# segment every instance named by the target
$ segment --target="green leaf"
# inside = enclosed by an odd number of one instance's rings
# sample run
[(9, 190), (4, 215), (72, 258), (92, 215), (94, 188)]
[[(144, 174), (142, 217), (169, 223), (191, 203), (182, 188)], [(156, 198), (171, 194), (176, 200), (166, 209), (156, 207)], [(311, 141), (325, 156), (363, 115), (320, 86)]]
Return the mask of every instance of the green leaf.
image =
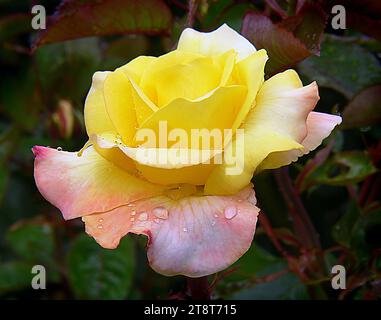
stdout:
[(126, 298), (131, 286), (135, 264), (135, 257), (133, 243), (130, 239), (123, 239), (117, 249), (111, 250), (102, 248), (91, 238), (86, 235), (80, 235), (74, 242), (71, 247), (68, 257), (68, 266), (70, 282), (75, 294), (78, 298), (91, 299), (122, 299)]
[(373, 255), (381, 246), (380, 234), (381, 230), (381, 210), (377, 210), (379, 211), (374, 211), (361, 215), (354, 225), (352, 229), (351, 240), (350, 244), (351, 248), (355, 251), (357, 259), (367, 264), (373, 252)]
[(300, 64), (299, 68), (300, 72), (307, 76), (311, 80), (316, 80), (319, 85), (335, 89), (343, 94), (348, 98), (350, 98), (359, 91), (370, 86), (381, 82), (381, 67), (376, 57), (360, 46), (347, 40), (333, 36), (326, 35), (321, 47), (321, 53), (320, 57), (311, 57)]
[(35, 54), (39, 72), (41, 75), (40, 79), (42, 88), (48, 97), (52, 100), (51, 103), (54, 104), (60, 99), (65, 98), (75, 102), (77, 104), (82, 105), (83, 98), (85, 97), (90, 86), (93, 73), (99, 69), (101, 58), (101, 51), (99, 46), (99, 42), (97, 38), (91, 38), (87, 39), (82, 39), (53, 44), (38, 49)]
[(332, 230), (332, 235), (335, 240), (339, 243), (349, 248), (352, 234), (352, 229), (357, 220), (361, 214), (355, 202), (351, 202), (347, 211), (338, 221), (334, 226)]
[(253, 300), (302, 300), (309, 299), (309, 296), (306, 287), (300, 280), (297, 276), (292, 273), (287, 273), (272, 281), (267, 282), (258, 284), (251, 288), (238, 292), (231, 297), (233, 299), (244, 300), (248, 299)]
[(139, 1), (127, 0), (112, 0), (90, 1), (68, 0), (58, 7), (57, 12), (51, 17), (46, 30), (39, 34), (33, 46), (39, 46), (51, 43), (58, 42), (92, 36), (98, 36), (133, 33), (143, 33), (150, 34), (167, 33), (171, 24), (171, 14), (169, 9), (163, 1), (157, 0), (143, 0)]
[(234, 271), (227, 276), (218, 284), (217, 289), (219, 295), (225, 299), (229, 299), (236, 295), (238, 295), (246, 290), (257, 286), (256, 279), (265, 276), (271, 275), (288, 268), (287, 263), (284, 259), (274, 256), (258, 245), (253, 245), (246, 254), (241, 257), (236, 263), (230, 267)]
[(46, 222), (40, 222), (22, 221), (12, 226), (9, 230), (6, 236), (6, 239), (10, 247), (21, 257), (29, 261), (41, 264), (50, 263), (54, 252), (54, 238), (52, 226)]
[(32, 268), (31, 264), (23, 262), (13, 261), (14, 262), (0, 263), (0, 293), (18, 290), (26, 288), (31, 286), (31, 282), (33, 275), (31, 272)]
[(104, 57), (102, 65), (102, 70), (113, 70), (131, 60), (141, 55), (146, 55), (149, 46), (149, 42), (147, 37), (142, 35), (128, 35), (130, 36), (121, 37), (118, 39), (109, 43), (109, 45), (104, 52)]
[(0, 42), (2, 42), (20, 34), (27, 33), (31, 32), (31, 15), (27, 14), (23, 14), (14, 14), (10, 15), (0, 18)]
[(352, 99), (349, 103), (345, 108), (343, 114), (343, 128), (350, 128), (363, 127), (376, 124), (381, 121), (381, 85), (377, 85), (366, 89), (362, 91)]
[(4, 114), (11, 119), (14, 123), (27, 130), (32, 130), (38, 125), (38, 114), (37, 112), (41, 106), (41, 100), (39, 95), (35, 88), (37, 80), (36, 77), (35, 72), (31, 67), (21, 72), (15, 72), (10, 76), (4, 78), (0, 84), (0, 104), (2, 107), (1, 114)]
[(36, 220), (21, 221), (11, 227), (6, 234), (6, 239), (11, 249), (21, 258), (25, 261), (35, 264), (43, 265), (46, 268), (48, 280), (53, 281), (58, 281), (59, 279), (58, 267), (54, 258), (55, 247), (53, 229), (49, 223), (35, 219)]
[(359, 182), (377, 171), (367, 153), (359, 151), (348, 151), (335, 154), (331, 159), (329, 159), (321, 165), (315, 168), (307, 175), (301, 185), (301, 190), (305, 190), (310, 187), (317, 184), (338, 185), (345, 185)]

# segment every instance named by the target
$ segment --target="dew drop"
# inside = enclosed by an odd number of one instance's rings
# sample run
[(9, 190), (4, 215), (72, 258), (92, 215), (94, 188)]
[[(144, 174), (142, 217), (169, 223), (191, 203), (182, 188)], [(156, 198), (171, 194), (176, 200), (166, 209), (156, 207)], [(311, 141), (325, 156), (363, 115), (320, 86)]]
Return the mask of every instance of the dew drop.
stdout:
[(99, 229), (103, 229), (103, 226), (101, 224), (96, 227)]
[(134, 209), (131, 213), (132, 217), (133, 216), (137, 213), (136, 212)]
[(213, 227), (216, 223), (216, 221), (212, 221), (212, 225)]
[(217, 218), (218, 218), (218, 214), (214, 214), (214, 217)]
[(131, 203), (130, 203), (126, 205), (128, 206), (126, 207), (133, 207), (135, 205)]
[(167, 219), (168, 217), (168, 210), (166, 208), (162, 207), (157, 207), (152, 210), (152, 211), (154, 215), (158, 218), (163, 219)]
[(62, 151), (63, 150), (62, 147), (57, 147), (57, 151)]
[(133, 222), (135, 221), (135, 218), (131, 217), (133, 218), (130, 218), (130, 221)]
[(224, 214), (226, 219), (230, 219), (234, 218), (237, 214), (237, 210), (236, 207), (230, 206), (226, 208), (225, 207)]
[(103, 218), (101, 218), (97, 221), (100, 223), (102, 223), (104, 221)]
[(148, 214), (145, 212), (143, 212), (139, 215), (138, 220), (142, 221), (146, 221), (148, 218)]
[(184, 232), (187, 232), (188, 230), (185, 226), (183, 229)]

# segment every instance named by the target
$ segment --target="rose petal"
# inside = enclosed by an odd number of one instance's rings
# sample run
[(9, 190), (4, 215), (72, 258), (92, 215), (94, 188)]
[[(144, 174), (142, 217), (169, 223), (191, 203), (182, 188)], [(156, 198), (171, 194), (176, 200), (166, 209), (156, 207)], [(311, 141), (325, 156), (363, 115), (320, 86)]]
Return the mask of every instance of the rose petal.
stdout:
[(96, 134), (106, 132), (117, 132), (106, 110), (104, 100), (104, 81), (110, 72), (106, 71), (104, 72), (95, 72), (92, 79), (92, 84), (88, 94), (85, 101), (84, 116), (85, 124), (88, 135)]
[(220, 55), (212, 56), (203, 56), (196, 54), (190, 54), (179, 50), (175, 50), (156, 59), (144, 73), (140, 85), (142, 89), (159, 108), (165, 106), (177, 98), (183, 98), (191, 100), (197, 99), (216, 89), (219, 86), (224, 86), (230, 77), (235, 61), (236, 53), (232, 50)]
[(166, 197), (159, 197), (134, 203), (114, 210), (110, 212), (83, 217), (86, 227), (86, 232), (95, 238), (98, 243), (106, 248), (115, 248), (123, 236), (130, 232), (140, 234), (144, 234), (149, 237), (148, 248), (148, 258), (153, 270), (165, 275), (174, 275), (181, 274), (191, 277), (199, 277), (214, 273), (224, 269), (241, 257), (249, 248), (253, 238), (259, 210), (255, 205), (255, 195), (250, 186), (237, 195), (231, 196), (191, 196), (176, 200)]
[(282, 152), (275, 152), (270, 154), (263, 162), (260, 166), (259, 170), (268, 169), (273, 169), (290, 164), (292, 162), (297, 161), (298, 158), (304, 155), (317, 148), (321, 144), (324, 139), (330, 135), (335, 126), (340, 124), (342, 120), (340, 116), (316, 112), (312, 112), (308, 115), (307, 122), (307, 135), (302, 142), (304, 148), (299, 150), (293, 150)]
[(227, 25), (225, 23), (217, 29), (211, 32), (203, 33), (190, 28), (185, 29), (181, 34), (178, 45), (178, 50), (187, 52), (200, 53), (206, 55), (213, 55), (220, 54), (233, 49), (238, 53), (238, 60), (241, 60), (245, 58), (256, 51), (255, 47), (245, 38)]
[(151, 197), (161, 194), (165, 188), (142, 180), (128, 173), (105, 159), (95, 151), (93, 147), (87, 148), (79, 158), (77, 152), (66, 152), (39, 146), (34, 146), (33, 150), (35, 157), (34, 175), (37, 187), (42, 195), (51, 203), (55, 206), (60, 209), (65, 219), (70, 219), (94, 213), (107, 211), (136, 200)]
[[(316, 82), (304, 87), (301, 82), (296, 72), (291, 69), (272, 77), (264, 83), (258, 93), (255, 106), (251, 109), (240, 128), (244, 129), (244, 136), (238, 136), (224, 152), (230, 154), (230, 148), (244, 151), (238, 153), (241, 157), (241, 171), (234, 174), (227, 174), (227, 169), (234, 160), (224, 156), (225, 163), (216, 166), (212, 172), (206, 183), (205, 190), (206, 194), (233, 194), (248, 184), (257, 168), (270, 153), (302, 149), (301, 143), (307, 134), (306, 120), (308, 115), (315, 106), (319, 98)], [(241, 149), (236, 147), (242, 146)]]

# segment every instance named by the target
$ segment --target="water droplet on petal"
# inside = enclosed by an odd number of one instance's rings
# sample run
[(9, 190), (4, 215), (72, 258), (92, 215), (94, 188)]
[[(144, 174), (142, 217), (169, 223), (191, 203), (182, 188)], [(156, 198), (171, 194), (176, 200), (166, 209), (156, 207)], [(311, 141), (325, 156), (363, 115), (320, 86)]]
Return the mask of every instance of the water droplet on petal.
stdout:
[(244, 200), (241, 199), (236, 200), (240, 203)]
[(214, 217), (217, 218), (218, 218), (218, 214), (214, 214)]
[(230, 206), (225, 208), (224, 213), (226, 219), (231, 219), (233, 218), (237, 215), (237, 211), (236, 207), (232, 206)]
[(183, 230), (185, 232), (189, 231), (188, 230), (188, 229), (184, 227)]
[(142, 212), (139, 216), (138, 218), (140, 221), (144, 221), (148, 219), (148, 214), (146, 212)]
[(130, 221), (133, 222), (135, 221), (135, 218), (131, 217), (133, 218), (130, 218)]
[(129, 207), (133, 207), (134, 205), (135, 204), (130, 203), (126, 205)]
[(213, 227), (216, 223), (216, 221), (212, 221), (212, 225)]
[(131, 213), (132, 217), (133, 216), (137, 213), (136, 212), (134, 209)]
[(152, 211), (155, 216), (161, 219), (167, 219), (168, 217), (168, 210), (166, 208), (162, 207), (157, 207), (152, 210)]
[(104, 221), (103, 218), (101, 218), (97, 221), (100, 223), (102, 223)]
[(63, 150), (62, 147), (57, 147), (57, 151), (62, 151)]
[(103, 226), (101, 224), (96, 227), (99, 229), (103, 229)]

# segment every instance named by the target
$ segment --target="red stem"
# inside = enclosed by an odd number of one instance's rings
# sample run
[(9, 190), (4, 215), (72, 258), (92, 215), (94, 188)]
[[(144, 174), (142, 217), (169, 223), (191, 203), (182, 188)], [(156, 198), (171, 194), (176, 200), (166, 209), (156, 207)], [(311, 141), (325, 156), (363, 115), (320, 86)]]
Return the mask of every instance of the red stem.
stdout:
[(199, 278), (188, 278), (187, 276), (187, 283), (188, 293), (192, 300), (210, 300), (211, 292), (207, 276)]
[(321, 248), (318, 234), (317, 233), (303, 204), (301, 199), (293, 184), (289, 175), (288, 168), (284, 167), (277, 170), (275, 170), (274, 174), (278, 185), (286, 202), (288, 208), (293, 219), (295, 233), (298, 239), (308, 248)]

